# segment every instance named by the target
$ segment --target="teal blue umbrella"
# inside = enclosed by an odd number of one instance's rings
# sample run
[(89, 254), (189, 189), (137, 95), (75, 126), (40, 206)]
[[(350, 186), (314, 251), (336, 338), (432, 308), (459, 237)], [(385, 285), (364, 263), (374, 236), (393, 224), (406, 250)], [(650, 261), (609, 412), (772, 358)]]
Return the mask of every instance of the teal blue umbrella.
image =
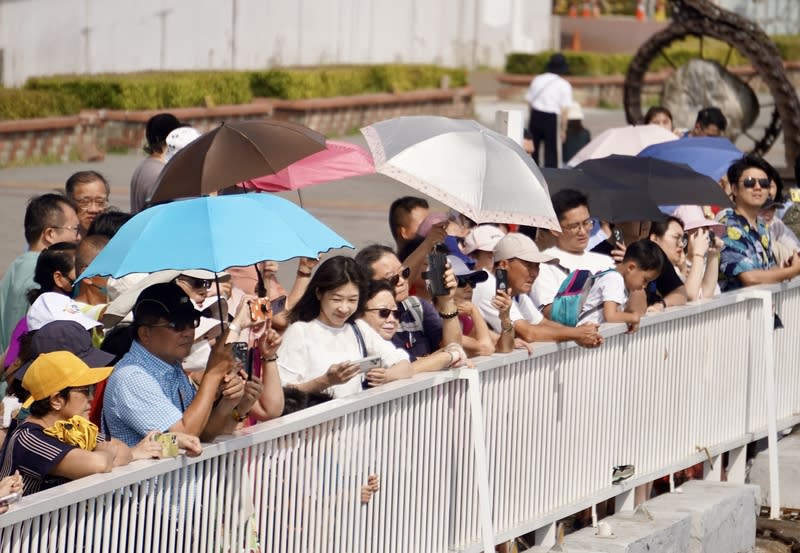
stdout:
[(78, 279), (99, 275), (108, 275), (118, 278), (130, 273), (141, 272), (147, 273), (168, 269), (179, 270), (202, 269), (218, 272), (233, 266), (244, 266), (268, 259), (281, 261), (296, 257), (316, 258), (320, 254), (336, 248), (354, 248), (351, 244), (303, 209), (288, 200), (269, 194), (246, 194), (195, 198), (154, 206), (136, 215), (121, 228)]

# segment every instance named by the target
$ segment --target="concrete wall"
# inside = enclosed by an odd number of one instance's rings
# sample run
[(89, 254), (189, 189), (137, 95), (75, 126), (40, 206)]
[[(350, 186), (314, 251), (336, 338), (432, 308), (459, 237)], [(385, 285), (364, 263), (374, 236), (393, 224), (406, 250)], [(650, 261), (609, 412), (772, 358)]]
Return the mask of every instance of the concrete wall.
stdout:
[(800, 3), (796, 0), (717, 0), (717, 4), (723, 8), (758, 22), (768, 34), (795, 34), (800, 33)]
[(539, 51), (550, 47), (551, 2), (532, 0), (141, 0), (0, 0), (0, 47), (3, 51), (1, 81), (6, 86), (19, 86), (32, 75), (176, 69), (255, 69), (276, 66), (359, 63), (416, 62), (475, 67), (482, 64), (501, 68), (507, 51)]

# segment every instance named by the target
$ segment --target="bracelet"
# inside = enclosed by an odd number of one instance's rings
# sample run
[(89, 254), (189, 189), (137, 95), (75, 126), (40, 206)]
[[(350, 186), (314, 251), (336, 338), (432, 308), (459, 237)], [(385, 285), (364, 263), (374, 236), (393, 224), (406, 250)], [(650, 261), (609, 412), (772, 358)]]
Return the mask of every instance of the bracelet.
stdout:
[(693, 253), (692, 256), (692, 257), (696, 257), (705, 258), (705, 255), (697, 253)]
[(296, 276), (301, 277), (308, 278), (310, 277), (312, 273), (310, 272), (306, 273), (299, 270), (298, 270), (296, 274)]
[(248, 417), (249, 413), (249, 411), (244, 413), (245, 414), (240, 414), (237, 408), (233, 408), (231, 416), (237, 422), (242, 422)]
[(438, 313), (442, 319), (451, 319), (457, 316), (458, 314), (458, 309), (456, 308), (455, 310), (449, 313), (438, 312)]
[(508, 326), (504, 325), (501, 325), (502, 334), (503, 333), (509, 333), (513, 332), (514, 328), (513, 323), (509, 322)]
[(278, 357), (278, 355), (276, 354), (266, 358), (262, 357), (262, 361), (265, 363), (273, 362), (277, 361)]
[(228, 329), (229, 327), (229, 331), (237, 333), (241, 333), (242, 330), (240, 326), (234, 323), (230, 323)]

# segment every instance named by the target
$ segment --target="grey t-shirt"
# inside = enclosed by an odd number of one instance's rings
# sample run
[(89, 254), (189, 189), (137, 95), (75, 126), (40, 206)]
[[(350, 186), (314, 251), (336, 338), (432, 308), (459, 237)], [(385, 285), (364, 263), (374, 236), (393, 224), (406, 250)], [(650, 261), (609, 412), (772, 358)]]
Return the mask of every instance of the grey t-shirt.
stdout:
[(148, 157), (141, 162), (132, 175), (130, 187), (130, 209), (132, 214), (136, 214), (144, 208), (148, 199), (152, 194), (161, 171), (164, 166), (164, 162), (159, 159), (152, 157)]

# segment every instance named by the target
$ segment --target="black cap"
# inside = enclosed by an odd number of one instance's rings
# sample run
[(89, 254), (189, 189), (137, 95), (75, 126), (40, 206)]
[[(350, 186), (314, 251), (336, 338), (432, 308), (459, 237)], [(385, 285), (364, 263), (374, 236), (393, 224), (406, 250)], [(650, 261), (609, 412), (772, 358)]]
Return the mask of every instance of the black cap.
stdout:
[(165, 318), (171, 321), (198, 318), (203, 314), (194, 307), (189, 297), (180, 286), (173, 282), (165, 282), (152, 285), (144, 289), (139, 295), (133, 310), (134, 322), (139, 322), (144, 318)]
[(567, 61), (563, 54), (556, 53), (551, 56), (544, 70), (549, 73), (553, 73), (559, 75), (565, 75), (569, 73), (569, 66)]
[[(116, 356), (100, 350), (92, 346), (91, 333), (78, 322), (66, 320), (56, 320), (45, 325), (34, 333), (31, 342), (32, 352), (36, 355), (58, 351), (68, 351), (74, 354), (92, 368), (108, 367)], [(13, 375), (17, 380), (22, 380), (31, 362), (27, 362)]]
[(156, 146), (164, 142), (169, 134), (174, 130), (182, 125), (178, 119), (173, 115), (169, 113), (161, 113), (150, 118), (146, 125), (145, 136), (149, 146)]

